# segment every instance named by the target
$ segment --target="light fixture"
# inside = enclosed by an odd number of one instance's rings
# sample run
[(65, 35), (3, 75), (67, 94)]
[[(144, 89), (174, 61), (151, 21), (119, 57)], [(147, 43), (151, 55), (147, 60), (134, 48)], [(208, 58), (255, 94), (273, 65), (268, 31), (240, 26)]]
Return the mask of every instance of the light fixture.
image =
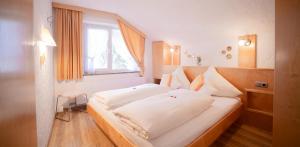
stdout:
[(175, 51), (174, 48), (170, 48), (170, 52), (173, 53)]
[(251, 44), (251, 40), (247, 39), (241, 39), (243, 40), (239, 40), (239, 46), (250, 46)]
[(52, 47), (56, 46), (56, 44), (52, 36), (47, 28), (43, 27), (42, 26), (41, 31), (40, 38), (38, 42), (37, 43), (38, 47), (40, 51), (40, 64), (43, 65), (45, 64), (46, 56), (46, 51), (48, 46), (52, 46)]
[(257, 35), (255, 34), (246, 34), (248, 35), (239, 36), (238, 39), (238, 63), (239, 67), (244, 68), (256, 68), (256, 63), (257, 57), (256, 59), (257, 45)]
[(42, 28), (40, 38), (40, 42), (47, 46), (56, 46), (56, 44), (51, 34), (47, 28), (43, 27)]
[(175, 64), (174, 63), (174, 53), (175, 49), (174, 48), (170, 48), (171, 56), (171, 65)]

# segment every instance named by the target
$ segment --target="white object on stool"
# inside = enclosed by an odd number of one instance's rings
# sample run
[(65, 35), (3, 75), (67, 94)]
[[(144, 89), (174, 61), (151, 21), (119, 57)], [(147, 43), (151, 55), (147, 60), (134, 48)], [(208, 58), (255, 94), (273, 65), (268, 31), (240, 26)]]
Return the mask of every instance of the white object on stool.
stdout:
[(75, 90), (73, 91), (67, 91), (59, 95), (60, 96), (64, 98), (62, 98), (58, 101), (57, 108), (57, 112), (63, 112), (63, 108), (68, 107), (69, 107), (69, 104), (75, 101), (76, 97), (81, 95), (85, 93), (79, 90), (75, 91)]

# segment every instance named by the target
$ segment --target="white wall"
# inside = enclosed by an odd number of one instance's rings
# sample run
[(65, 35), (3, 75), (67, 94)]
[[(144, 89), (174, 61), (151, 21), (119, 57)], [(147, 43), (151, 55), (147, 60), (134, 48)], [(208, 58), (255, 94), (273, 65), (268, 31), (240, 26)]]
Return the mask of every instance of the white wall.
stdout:
[[(246, 34), (250, 34), (254, 33), (258, 35), (258, 42), (257, 63), (259, 68), (274, 68), (275, 40), (275, 0), (162, 0), (87, 0), (83, 1), (73, 0), (55, 0), (53, 1), (64, 3), (117, 13), (147, 34), (148, 39), (156, 41), (162, 40), (181, 45), (183, 50), (187, 50), (191, 53), (201, 55), (203, 59), (203, 65), (210, 65), (212, 64), (220, 66), (236, 67), (238, 63), (237, 54), (238, 36)], [(227, 46), (233, 46), (233, 60), (227, 60), (219, 52)], [(195, 65), (192, 61), (184, 56), (182, 56), (182, 65)]]
[[(44, 65), (40, 65), (40, 61), (39, 59), (40, 55), (39, 53), (39, 49), (36, 45), (34, 51), (35, 57), (35, 74), (36, 96), (36, 105), (37, 131), (38, 147), (47, 147), (48, 142), (50, 138), (54, 117), (55, 112), (54, 99), (54, 81), (53, 60), (53, 49), (48, 47), (46, 54), (46, 61)], [(48, 28), (51, 31), (50, 23), (47, 22), (47, 17), (52, 16), (52, 11), (51, 0), (34, 0), (34, 40), (37, 41), (41, 32), (41, 27), (44, 26)]]

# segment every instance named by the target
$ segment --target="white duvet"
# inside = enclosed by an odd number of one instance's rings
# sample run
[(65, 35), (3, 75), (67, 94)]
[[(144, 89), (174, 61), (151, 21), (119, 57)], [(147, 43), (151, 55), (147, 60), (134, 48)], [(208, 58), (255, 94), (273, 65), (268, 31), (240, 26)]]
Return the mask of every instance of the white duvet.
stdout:
[(116, 116), (121, 122), (124, 125), (139, 136), (145, 139), (149, 140), (155, 138), (168, 131), (179, 126), (197, 116), (204, 111), (210, 107), (214, 100), (209, 94), (202, 93), (196, 92), (189, 90), (179, 89), (164, 94), (152, 96), (148, 98), (142, 100), (136, 101), (118, 108), (113, 111)]
[(121, 106), (131, 102), (134, 101), (146, 98), (147, 97), (159, 94), (165, 93), (171, 90), (169, 87), (166, 87), (155, 84), (144, 84), (138, 86), (120, 89), (112, 90), (105, 91), (96, 93), (94, 95), (96, 98), (96, 100), (105, 105), (106, 109), (114, 109)]

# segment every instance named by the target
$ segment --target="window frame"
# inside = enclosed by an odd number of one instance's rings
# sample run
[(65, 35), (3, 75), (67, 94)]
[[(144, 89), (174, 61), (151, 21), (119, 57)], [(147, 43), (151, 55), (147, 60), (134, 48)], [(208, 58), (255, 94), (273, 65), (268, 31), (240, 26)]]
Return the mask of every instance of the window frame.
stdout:
[[(135, 70), (121, 69), (120, 70), (116, 69), (112, 69), (113, 61), (113, 57), (112, 50), (113, 52), (112, 43), (112, 32), (114, 29), (119, 30), (119, 28), (112, 25), (106, 24), (99, 24), (87, 22), (84, 22), (83, 25), (84, 28), (83, 29), (84, 35), (83, 35), (84, 57), (84, 75), (98, 75), (115, 74), (136, 73), (140, 72), (139, 70)], [(108, 49), (107, 68), (101, 69), (95, 69), (95, 72), (91, 73), (87, 71), (85, 66), (87, 65), (88, 59), (87, 61), (88, 55), (88, 49), (87, 45), (88, 37), (88, 28), (103, 29), (108, 31), (108, 38), (107, 45)]]

